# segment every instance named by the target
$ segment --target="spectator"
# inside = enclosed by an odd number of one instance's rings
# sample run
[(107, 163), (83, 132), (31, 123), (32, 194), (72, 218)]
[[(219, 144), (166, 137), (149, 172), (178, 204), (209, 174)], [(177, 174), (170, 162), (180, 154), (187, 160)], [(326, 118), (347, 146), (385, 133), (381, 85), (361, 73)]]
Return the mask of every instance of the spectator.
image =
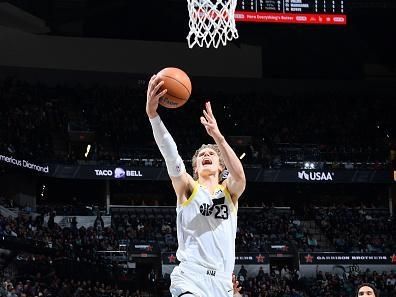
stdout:
[(371, 284), (367, 283), (362, 283), (364, 284), (359, 285), (358, 289), (357, 287), (356, 297), (379, 297), (379, 294), (376, 288)]
[(100, 210), (99, 212), (98, 210), (96, 218), (94, 222), (94, 229), (98, 230), (99, 227), (101, 231), (102, 230), (104, 229), (104, 222), (102, 217), (101, 216)]
[(243, 278), (246, 279), (247, 277), (247, 271), (244, 266), (245, 265), (242, 265), (238, 273), (238, 278), (241, 276), (245, 277)]

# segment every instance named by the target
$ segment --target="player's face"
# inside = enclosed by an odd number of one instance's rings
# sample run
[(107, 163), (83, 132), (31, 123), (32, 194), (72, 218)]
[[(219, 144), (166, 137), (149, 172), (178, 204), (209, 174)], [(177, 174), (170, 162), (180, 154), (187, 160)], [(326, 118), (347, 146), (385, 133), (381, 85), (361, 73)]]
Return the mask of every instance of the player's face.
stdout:
[(372, 288), (368, 286), (364, 286), (360, 288), (358, 292), (358, 297), (365, 297), (369, 296), (371, 297), (375, 297), (375, 294)]
[(198, 152), (196, 169), (198, 173), (198, 174), (211, 173), (218, 171), (217, 172), (221, 171), (219, 156), (217, 154), (213, 149), (209, 148), (205, 148)]

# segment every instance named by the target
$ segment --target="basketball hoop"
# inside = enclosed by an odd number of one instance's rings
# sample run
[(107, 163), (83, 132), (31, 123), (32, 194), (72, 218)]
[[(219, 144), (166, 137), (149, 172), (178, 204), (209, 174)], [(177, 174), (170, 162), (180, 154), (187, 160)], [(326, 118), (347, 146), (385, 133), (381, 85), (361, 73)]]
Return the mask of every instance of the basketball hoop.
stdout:
[(196, 46), (208, 48), (212, 46), (217, 49), (221, 42), (224, 47), (227, 43), (227, 42), (238, 38), (238, 33), (235, 24), (234, 14), (236, 8), (237, 0), (187, 0), (188, 4), (189, 18), (190, 18), (189, 23), (190, 31), (187, 38), (189, 48)]

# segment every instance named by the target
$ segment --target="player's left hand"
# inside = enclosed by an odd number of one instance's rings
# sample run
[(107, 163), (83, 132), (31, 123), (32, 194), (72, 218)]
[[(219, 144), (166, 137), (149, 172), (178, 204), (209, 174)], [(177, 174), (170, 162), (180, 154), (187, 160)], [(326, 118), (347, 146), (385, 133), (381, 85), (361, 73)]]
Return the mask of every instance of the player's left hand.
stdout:
[(205, 104), (205, 108), (203, 111), (203, 116), (200, 117), (200, 120), (207, 132), (215, 141), (219, 140), (223, 137), (219, 129), (215, 118), (213, 114), (210, 102), (206, 102)]

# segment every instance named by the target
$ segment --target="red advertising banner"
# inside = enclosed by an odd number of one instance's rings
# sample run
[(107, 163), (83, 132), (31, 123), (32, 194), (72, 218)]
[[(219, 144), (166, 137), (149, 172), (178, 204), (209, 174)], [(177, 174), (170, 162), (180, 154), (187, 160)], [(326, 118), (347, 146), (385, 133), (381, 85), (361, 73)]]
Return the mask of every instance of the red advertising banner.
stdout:
[(279, 13), (265, 12), (243, 11), (235, 11), (235, 20), (238, 22), (266, 23), (284, 23), (307, 24), (332, 25), (346, 25), (347, 21), (347, 16), (342, 14), (323, 14), (301, 13)]

